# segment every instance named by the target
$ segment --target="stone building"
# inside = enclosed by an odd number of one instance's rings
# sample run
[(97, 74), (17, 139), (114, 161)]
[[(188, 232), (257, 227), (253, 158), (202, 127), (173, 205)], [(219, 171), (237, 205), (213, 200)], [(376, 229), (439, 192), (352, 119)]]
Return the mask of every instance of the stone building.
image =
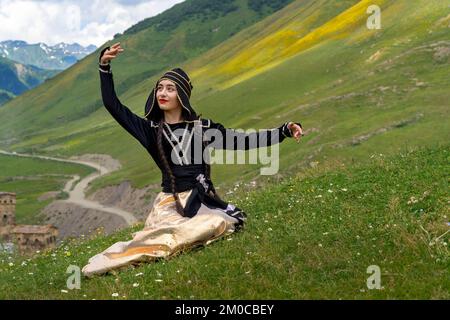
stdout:
[(56, 237), (58, 233), (57, 228), (51, 225), (18, 225), (12, 229), (11, 233), (13, 240), (20, 252), (34, 252), (56, 247)]
[(0, 240), (7, 241), (11, 241), (11, 236), (10, 234), (12, 229), (15, 225), (15, 216), (16, 194), (14, 193), (4, 192), (0, 192)]
[(30, 253), (56, 247), (56, 238), (58, 234), (57, 228), (51, 225), (16, 225), (15, 220), (16, 193), (0, 192), (0, 241), (5, 242), (14, 243), (19, 251), (22, 253)]

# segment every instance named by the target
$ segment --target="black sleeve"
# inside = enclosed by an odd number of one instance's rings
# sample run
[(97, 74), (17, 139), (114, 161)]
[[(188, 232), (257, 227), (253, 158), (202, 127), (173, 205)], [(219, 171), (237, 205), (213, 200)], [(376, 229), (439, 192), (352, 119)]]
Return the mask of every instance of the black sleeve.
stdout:
[[(147, 150), (152, 144), (152, 136), (150, 130), (151, 130), (149, 121), (136, 115), (120, 102), (115, 92), (113, 78), (110, 64), (102, 65), (99, 62), (99, 67), (101, 87), (101, 93), (104, 106), (117, 122), (143, 145)], [(108, 48), (106, 48), (101, 51), (100, 58), (103, 52)]]
[[(241, 130), (237, 130), (224, 127), (222, 124), (211, 121), (210, 126), (211, 131), (207, 131), (209, 134), (207, 138), (211, 141), (210, 146), (217, 149), (242, 150), (246, 150), (269, 146), (280, 143), (287, 137), (292, 137), (292, 134), (288, 127), (289, 121), (277, 128), (269, 129), (263, 129), (252, 132), (246, 133)], [(300, 122), (295, 124), (297, 124), (301, 126)]]

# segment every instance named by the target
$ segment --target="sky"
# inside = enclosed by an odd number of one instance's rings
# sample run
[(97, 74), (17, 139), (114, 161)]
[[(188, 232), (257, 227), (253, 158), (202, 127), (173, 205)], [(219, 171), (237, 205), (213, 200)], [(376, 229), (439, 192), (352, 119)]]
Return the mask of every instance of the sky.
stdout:
[(93, 44), (99, 47), (104, 43), (109, 40), (117, 33), (121, 33), (138, 22), (146, 18), (156, 15), (185, 0), (58, 0), (0, 0), (0, 41), (9, 40), (22, 40), (32, 44), (42, 42), (48, 45), (54, 45), (61, 42), (70, 43), (76, 42), (84, 46)]

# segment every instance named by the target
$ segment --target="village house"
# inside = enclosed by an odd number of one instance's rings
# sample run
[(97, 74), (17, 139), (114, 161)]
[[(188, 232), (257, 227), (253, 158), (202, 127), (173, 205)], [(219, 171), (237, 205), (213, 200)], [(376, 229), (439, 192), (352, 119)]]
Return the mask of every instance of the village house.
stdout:
[(16, 225), (15, 218), (16, 194), (8, 192), (0, 192), (0, 241), (4, 243), (12, 243), (16, 246), (20, 253), (31, 253), (56, 247), (56, 238), (58, 234), (57, 228), (52, 225)]

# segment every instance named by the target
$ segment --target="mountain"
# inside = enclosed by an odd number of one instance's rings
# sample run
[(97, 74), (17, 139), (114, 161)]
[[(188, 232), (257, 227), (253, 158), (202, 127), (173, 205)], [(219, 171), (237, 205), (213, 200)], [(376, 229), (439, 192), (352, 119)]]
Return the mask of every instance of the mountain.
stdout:
[[(231, 128), (270, 128), (290, 120), (300, 121), (307, 132), (300, 145), (288, 140), (280, 146), (279, 176), (295, 175), (307, 166), (338, 166), (367, 160), (371, 155), (395, 153), (403, 149), (442, 142), (450, 134), (448, 122), (448, 82), (450, 49), (448, 8), (442, 1), (368, 0), (319, 1), (296, 0), (269, 14), (270, 6), (258, 11), (247, 0), (217, 1), (214, 11), (199, 5), (211, 2), (193, 0), (181, 3), (161, 14), (131, 28), (101, 47), (120, 41), (126, 52), (113, 62), (115, 88), (122, 102), (138, 115), (143, 116), (143, 108), (148, 95), (157, 78), (168, 68), (181, 65), (191, 76), (194, 87), (192, 103), (198, 112)], [(134, 188), (160, 182), (160, 173), (144, 149), (125, 132), (105, 110), (101, 100), (97, 64), (99, 49), (76, 64), (40, 86), (7, 103), (0, 111), (0, 148), (21, 152), (36, 152), (49, 155), (70, 156), (91, 153), (109, 154), (123, 164), (122, 169), (92, 183), (92, 190), (130, 180)], [(213, 179), (220, 187), (252, 179), (265, 181), (265, 177), (259, 175), (260, 165), (213, 166)], [(373, 30), (367, 28), (367, 7), (378, 4), (382, 13), (382, 29)]]
[(84, 47), (76, 43), (71, 44), (61, 43), (51, 46), (44, 43), (28, 44), (27, 42), (18, 40), (8, 40), (0, 42), (0, 56), (12, 60), (22, 63), (22, 64), (33, 65), (42, 69), (63, 70), (71, 66), (97, 49), (96, 45), (91, 45)]
[(46, 70), (30, 65), (26, 65), (1, 57), (0, 58), (0, 107), (8, 101), (28, 90), (32, 89), (59, 72), (55, 70)]
[[(170, 66), (183, 63), (187, 60), (198, 56), (279, 9), (281, 4), (287, 5), (291, 0), (278, 1), (279, 5), (273, 8), (267, 5), (254, 9), (249, 4), (253, 1), (243, 0), (222, 1), (218, 0), (189, 0), (178, 4), (157, 16), (145, 20), (134, 26), (112, 41), (106, 43), (103, 47), (121, 40), (123, 47), (128, 49), (127, 54), (121, 57), (122, 67), (115, 65), (115, 69), (120, 67), (124, 73), (116, 84), (118, 91), (123, 92), (133, 89)], [(102, 108), (102, 102), (99, 97), (97, 67), (99, 47), (93, 54), (86, 57), (70, 68), (65, 70), (29, 95), (16, 99), (6, 106), (3, 116), (11, 121), (6, 127), (0, 127), (0, 135), (13, 136), (17, 139), (29, 134), (35, 135), (41, 129), (54, 127), (55, 123), (63, 125), (84, 119)], [(177, 23), (163, 30), (159, 21), (175, 21), (177, 18)], [(29, 123), (28, 127), (18, 126), (16, 121)], [(34, 109), (36, 116), (21, 110)], [(16, 112), (21, 114), (21, 120), (14, 115)], [(192, 13), (194, 9), (200, 11), (197, 15)], [(70, 87), (70, 94), (66, 93)]]

